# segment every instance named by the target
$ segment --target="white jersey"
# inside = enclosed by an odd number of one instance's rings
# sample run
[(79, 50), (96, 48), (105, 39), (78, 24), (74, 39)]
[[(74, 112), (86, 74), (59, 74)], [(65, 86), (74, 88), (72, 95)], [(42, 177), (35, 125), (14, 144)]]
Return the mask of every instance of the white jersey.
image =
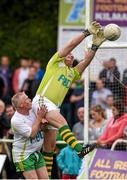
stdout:
[(16, 111), (13, 116), (11, 120), (11, 126), (14, 133), (14, 139), (12, 152), (13, 156), (13, 161), (15, 162), (19, 162), (24, 160), (28, 158), (30, 155), (31, 154), (36, 151), (40, 151), (41, 148), (43, 143), (43, 135), (42, 131), (39, 131), (34, 139), (30, 137), (32, 129), (32, 126), (36, 119), (36, 115), (34, 114), (33, 110), (30, 110), (29, 115), (26, 116), (21, 114)]

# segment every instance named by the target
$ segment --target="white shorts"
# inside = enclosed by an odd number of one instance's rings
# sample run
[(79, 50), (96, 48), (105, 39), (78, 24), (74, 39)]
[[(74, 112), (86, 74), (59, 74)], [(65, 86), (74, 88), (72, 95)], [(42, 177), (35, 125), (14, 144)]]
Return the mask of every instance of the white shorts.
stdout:
[[(51, 110), (56, 110), (60, 111), (59, 107), (57, 106), (47, 98), (45, 97), (43, 97), (43, 103), (47, 108), (48, 112), (53, 111)], [(35, 114), (37, 114), (37, 111), (39, 107), (39, 103), (40, 95), (36, 95), (33, 99), (32, 104), (32, 109), (33, 109)], [(56, 129), (57, 131), (57, 128), (53, 127), (55, 126), (49, 125), (48, 124), (48, 129)]]

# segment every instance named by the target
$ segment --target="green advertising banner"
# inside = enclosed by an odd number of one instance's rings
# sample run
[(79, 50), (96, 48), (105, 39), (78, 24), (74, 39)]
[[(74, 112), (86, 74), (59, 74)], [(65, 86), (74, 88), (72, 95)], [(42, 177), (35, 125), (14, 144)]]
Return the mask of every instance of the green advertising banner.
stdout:
[(84, 26), (85, 18), (85, 0), (60, 0), (59, 21), (59, 25), (66, 26)]

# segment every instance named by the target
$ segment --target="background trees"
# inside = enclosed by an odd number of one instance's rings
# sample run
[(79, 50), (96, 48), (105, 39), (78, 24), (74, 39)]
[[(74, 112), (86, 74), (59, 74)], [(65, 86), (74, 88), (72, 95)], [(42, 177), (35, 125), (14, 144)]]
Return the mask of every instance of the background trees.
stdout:
[(51, 56), (56, 50), (57, 35), (58, 13), (58, 0), (19, 0), (1, 0), (0, 3), (0, 56), (3, 55), (9, 55), (13, 64), (15, 65), (19, 64), (17, 60), (22, 56), (26, 56), (27, 57), (41, 59), (43, 68)]

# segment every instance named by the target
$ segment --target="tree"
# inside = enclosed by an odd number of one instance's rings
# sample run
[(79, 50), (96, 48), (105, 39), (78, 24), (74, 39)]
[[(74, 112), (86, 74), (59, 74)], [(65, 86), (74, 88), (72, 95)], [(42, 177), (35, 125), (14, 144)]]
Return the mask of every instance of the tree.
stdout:
[(58, 19), (58, 1), (56, 0), (50, 1), (52, 0), (46, 1), (48, 0), (24, 0), (20, 1), (14, 0), (1, 0), (0, 3), (0, 20), (1, 24), (0, 29), (0, 42), (1, 46), (0, 49), (0, 56), (5, 55), (9, 55), (14, 65), (17, 65), (19, 61), (16, 61), (22, 56), (28, 57), (34, 59), (38, 59), (42, 60), (42, 66), (44, 67), (49, 59), (56, 50), (57, 29)]

